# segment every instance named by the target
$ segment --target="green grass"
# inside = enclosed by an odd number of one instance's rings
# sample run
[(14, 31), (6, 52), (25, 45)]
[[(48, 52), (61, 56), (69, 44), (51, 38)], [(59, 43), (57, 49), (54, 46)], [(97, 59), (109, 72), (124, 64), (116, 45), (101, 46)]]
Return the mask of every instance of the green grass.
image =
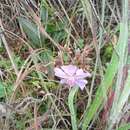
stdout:
[[(129, 129), (129, 122), (120, 120), (125, 116), (128, 120), (127, 106), (130, 93), (129, 87), (130, 81), (128, 46), (128, 37), (129, 33), (128, 18), (128, 0), (123, 0), (122, 2), (102, 0), (93, 2), (92, 0), (83, 0), (63, 1), (59, 0), (55, 1), (48, 0), (32, 1), (28, 4), (24, 0), (16, 4), (14, 0), (4, 0), (0, 2), (1, 30), (6, 32), (0, 34), (0, 69), (4, 75), (0, 76), (0, 101), (14, 108), (12, 114), (5, 120), (5, 124), (0, 122), (0, 129), (5, 129), (10, 130), (10, 121), (17, 124), (17, 129), (26, 129), (32, 127), (36, 128), (41, 119), (41, 122), (43, 129), (66, 129), (79, 130), (77, 129), (88, 130), (96, 129), (105, 130), (125, 130)], [(64, 86), (59, 84), (59, 80), (54, 75), (54, 67), (65, 64), (73, 64), (91, 73), (92, 77), (88, 79), (88, 83), (83, 91), (81, 91), (76, 87), (69, 89)], [(109, 96), (111, 90), (115, 93), (105, 117), (104, 124), (102, 118), (106, 105), (110, 101)], [(21, 113), (14, 109), (21, 105), (26, 105), (21, 107), (25, 113), (19, 114)], [(33, 97), (34, 101), (32, 104), (31, 101), (23, 102), (28, 97)], [(11, 130), (15, 129), (15, 125), (13, 125)], [(127, 72), (124, 72), (125, 68)]]

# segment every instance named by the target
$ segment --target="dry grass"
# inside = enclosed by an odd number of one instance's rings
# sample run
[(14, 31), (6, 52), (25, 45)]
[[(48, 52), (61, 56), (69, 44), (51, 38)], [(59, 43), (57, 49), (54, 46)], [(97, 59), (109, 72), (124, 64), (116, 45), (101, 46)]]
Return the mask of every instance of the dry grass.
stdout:
[[(30, 130), (41, 130), (42, 128), (61, 129), (72, 129), (70, 118), (71, 115), (69, 111), (67, 99), (69, 92), (68, 88), (64, 88), (59, 84), (54, 76), (53, 68), (56, 66), (60, 66), (64, 64), (74, 64), (93, 74), (93, 75), (88, 84), (83, 92), (78, 92), (77, 97), (76, 105), (78, 109), (78, 126), (80, 129), (83, 118), (86, 109), (90, 107), (98, 86), (102, 80), (106, 69), (107, 64), (110, 60), (118, 39), (119, 30), (118, 25), (121, 20), (121, 5), (120, 1), (95, 0), (95, 1), (88, 0), (88, 2), (84, 0), (50, 0), (46, 1), (30, 0), (29, 1), (23, 0), (0, 0), (0, 16), (1, 20), (0, 24), (1, 30), (0, 52), (1, 50), (0, 59), (4, 62), (0, 63), (0, 70), (5, 74), (4, 78), (0, 80), (0, 82), (5, 83), (5, 86), (8, 86), (11, 91), (9, 93), (5, 87), (6, 96), (3, 96), (0, 100), (3, 104), (1, 105), (3, 110), (9, 109), (4, 120), (1, 115), (1, 126), (0, 130), (21, 130), (25, 129)], [(102, 130), (106, 127), (107, 120), (103, 125), (102, 123), (102, 119), (97, 115), (99, 118), (97, 122), (95, 115), (89, 127)], [(100, 123), (103, 128), (98, 128)], [(110, 47), (112, 51), (108, 51)], [(106, 56), (110, 54), (110, 58)], [(40, 11), (43, 9), (44, 13)], [(103, 61), (104, 57), (106, 61)], [(107, 95), (103, 95), (107, 98)]]

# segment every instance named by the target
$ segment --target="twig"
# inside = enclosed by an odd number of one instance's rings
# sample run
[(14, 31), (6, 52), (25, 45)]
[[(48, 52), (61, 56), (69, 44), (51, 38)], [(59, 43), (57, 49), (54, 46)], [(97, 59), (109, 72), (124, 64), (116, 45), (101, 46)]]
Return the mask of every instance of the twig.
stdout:
[(36, 130), (39, 130), (38, 125), (37, 112), (37, 103), (35, 103), (34, 106), (34, 126)]
[[(11, 62), (13, 68), (17, 76), (19, 75), (19, 72), (17, 66), (14, 61), (12, 53), (9, 47), (7, 42), (3, 33), (1, 33), (0, 36), (2, 40), (8, 55)], [(1, 32), (4, 32), (4, 28), (2, 24), (2, 20), (0, 18), (0, 26)], [(24, 94), (25, 92), (25, 91), (22, 85), (20, 85), (20, 86), (22, 90)]]
[[(15, 71), (16, 75), (18, 74), (18, 70), (13, 58), (12, 53), (8, 45), (4, 35), (5, 34), (1, 33), (1, 35), (0, 35), (2, 40), (7, 52), (9, 57), (12, 64), (12, 66)], [(4, 27), (3, 27), (1, 19), (0, 20), (0, 25), (1, 31), (4, 32)]]

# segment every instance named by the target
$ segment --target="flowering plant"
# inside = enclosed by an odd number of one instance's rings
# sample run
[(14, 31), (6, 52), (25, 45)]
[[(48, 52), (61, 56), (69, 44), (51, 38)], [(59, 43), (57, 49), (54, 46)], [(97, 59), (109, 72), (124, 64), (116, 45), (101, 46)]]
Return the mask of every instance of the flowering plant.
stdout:
[(80, 69), (73, 65), (64, 65), (59, 68), (57, 66), (54, 70), (55, 74), (55, 76), (59, 77), (61, 79), (60, 82), (62, 84), (66, 84), (70, 86), (71, 87), (75, 86), (79, 86), (81, 90), (83, 90), (85, 86), (88, 82), (88, 81), (83, 78), (89, 77), (92, 75), (88, 72), (85, 72), (81, 69)]

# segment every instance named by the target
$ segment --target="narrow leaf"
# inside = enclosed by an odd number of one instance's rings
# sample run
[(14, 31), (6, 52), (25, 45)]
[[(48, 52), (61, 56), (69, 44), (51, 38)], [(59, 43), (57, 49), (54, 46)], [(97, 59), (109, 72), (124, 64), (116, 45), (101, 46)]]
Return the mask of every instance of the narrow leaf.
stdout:
[(75, 95), (78, 90), (78, 87), (73, 87), (69, 94), (68, 99), (69, 111), (70, 109), (71, 117), (72, 129), (74, 130), (78, 130), (77, 127), (76, 114), (76, 112), (74, 106), (74, 99)]

